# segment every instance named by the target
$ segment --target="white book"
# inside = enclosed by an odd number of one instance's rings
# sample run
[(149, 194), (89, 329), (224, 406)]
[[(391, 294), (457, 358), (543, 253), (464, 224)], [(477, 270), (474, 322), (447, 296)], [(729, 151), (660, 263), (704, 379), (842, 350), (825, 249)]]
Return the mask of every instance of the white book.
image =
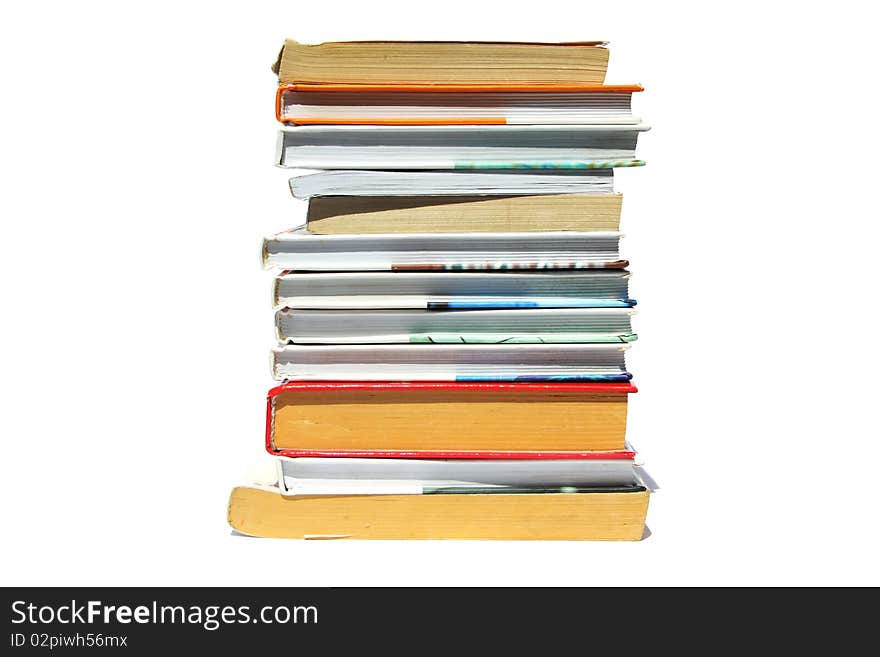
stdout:
[(624, 355), (627, 344), (602, 344), (437, 344), (319, 345), (286, 345), (273, 349), (273, 375), (277, 380), (398, 381), (598, 381), (625, 382), (632, 378), (626, 370)]
[(279, 119), (292, 123), (311, 123), (407, 121), (440, 123), (450, 119), (457, 123), (489, 121), (514, 125), (567, 124), (635, 124), (641, 122), (631, 114), (632, 91), (639, 89), (630, 87), (598, 91), (520, 90), (441, 91), (431, 90), (323, 90), (286, 88), (279, 89)]
[(263, 259), (265, 267), (309, 271), (464, 270), (517, 269), (623, 269), (628, 263), (619, 257), (620, 232), (577, 232), (573, 231), (526, 233), (447, 233), (425, 234), (350, 234), (318, 235), (298, 229), (277, 234), (264, 240)]
[(279, 489), (283, 495), (418, 494), (450, 488), (509, 488), (615, 487), (641, 484), (632, 459), (522, 459), (510, 460), (478, 459), (454, 459), (312, 458), (289, 458), (279, 457), (276, 464)]
[(280, 166), (292, 168), (332, 169), (453, 169), (559, 167), (579, 168), (625, 166), (635, 165), (635, 151), (639, 132), (649, 129), (644, 124), (630, 125), (598, 125), (582, 126), (548, 125), (381, 126), (363, 125), (300, 126), (283, 128), (279, 134), (276, 163)]
[(596, 269), (579, 271), (528, 271), (516, 272), (494, 271), (438, 272), (282, 272), (274, 280), (273, 301), (276, 306), (306, 309), (444, 309), (591, 307), (631, 307), (635, 302), (628, 297), (629, 271)]
[(282, 343), (301, 344), (491, 344), (544, 343), (621, 343), (635, 340), (630, 319), (634, 311), (627, 308), (601, 308), (461, 310), (445, 311), (418, 310), (321, 310), (281, 309), (276, 314), (277, 339)]
[(316, 196), (386, 196), (525, 195), (573, 193), (613, 193), (613, 168), (601, 169), (567, 170), (479, 171), (361, 171), (345, 170), (327, 171), (294, 177), (289, 180), (290, 190), (295, 198), (306, 199)]

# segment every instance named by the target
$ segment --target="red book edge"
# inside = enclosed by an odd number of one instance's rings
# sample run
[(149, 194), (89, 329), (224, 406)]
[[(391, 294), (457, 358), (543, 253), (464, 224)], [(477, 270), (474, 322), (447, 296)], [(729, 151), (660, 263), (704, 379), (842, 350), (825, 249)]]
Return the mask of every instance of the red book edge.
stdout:
[(637, 387), (628, 383), (532, 383), (425, 382), (286, 382), (271, 389), (267, 395), (265, 446), (268, 453), (274, 456), (297, 457), (408, 458), (451, 459), (501, 459), (508, 460), (531, 459), (582, 459), (632, 460), (636, 452), (629, 450), (603, 451), (570, 451), (558, 452), (536, 451), (466, 451), (336, 450), (276, 449), (272, 441), (273, 429), (273, 404), (275, 396), (282, 392), (303, 391), (405, 389), (426, 390), (511, 390), (629, 394), (637, 391)]
[(525, 451), (416, 451), (382, 450), (343, 450), (333, 451), (325, 450), (275, 449), (267, 444), (267, 451), (274, 456), (295, 458), (299, 457), (342, 458), (389, 458), (412, 459), (472, 459), (495, 460), (632, 460), (637, 453), (631, 450), (609, 451), (557, 452)]

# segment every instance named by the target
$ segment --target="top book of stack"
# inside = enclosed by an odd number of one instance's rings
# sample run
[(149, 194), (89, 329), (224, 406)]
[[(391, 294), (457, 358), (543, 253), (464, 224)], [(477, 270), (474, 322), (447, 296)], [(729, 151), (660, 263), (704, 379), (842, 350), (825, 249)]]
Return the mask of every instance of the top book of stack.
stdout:
[(602, 84), (605, 78), (609, 54), (604, 42), (538, 43), (371, 41), (351, 42), (332, 42), (310, 45), (287, 39), (273, 68), (278, 75), (280, 84), (314, 83), (319, 84), (345, 83), (350, 84), (467, 84), (481, 85), (504, 84), (546, 85), (573, 84)]

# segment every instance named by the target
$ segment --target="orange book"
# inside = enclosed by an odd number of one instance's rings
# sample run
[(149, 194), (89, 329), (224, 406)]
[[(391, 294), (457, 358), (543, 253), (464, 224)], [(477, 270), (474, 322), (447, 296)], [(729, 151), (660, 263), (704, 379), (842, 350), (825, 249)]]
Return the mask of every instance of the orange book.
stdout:
[(398, 458), (597, 458), (632, 458), (625, 442), (628, 395), (638, 390), (629, 383), (611, 383), (391, 382), (287, 382), (269, 391), (266, 420), (266, 449), (270, 454), (285, 456), (355, 456)]
[(279, 86), (276, 94), (275, 107), (277, 120), (283, 123), (303, 125), (444, 125), (636, 124), (640, 122), (631, 112), (631, 95), (644, 89), (638, 85), (558, 84), (290, 84)]

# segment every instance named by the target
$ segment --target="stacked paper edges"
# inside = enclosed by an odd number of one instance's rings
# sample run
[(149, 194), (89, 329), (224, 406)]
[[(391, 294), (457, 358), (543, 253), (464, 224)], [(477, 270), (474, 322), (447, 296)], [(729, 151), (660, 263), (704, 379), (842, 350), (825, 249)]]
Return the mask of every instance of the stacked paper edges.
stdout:
[(650, 493), (656, 488), (625, 437), (629, 394), (636, 393), (624, 354), (637, 337), (632, 322), (636, 302), (629, 295), (629, 263), (620, 253), (622, 196), (614, 191), (614, 168), (644, 165), (636, 156), (637, 137), (648, 128), (632, 114), (631, 101), (640, 85), (604, 85), (607, 49), (601, 41), (573, 44), (366, 42), (307, 45), (287, 41), (275, 66), (280, 78), (275, 98), (279, 130), (276, 165), (322, 170), (290, 179), (292, 195), (309, 203), (305, 224), (264, 240), (264, 267), (275, 270), (274, 290), (276, 346), (271, 353), (275, 385), (268, 394), (265, 445), (274, 462), (266, 474), (232, 491), (228, 520), (236, 531), (253, 536), (307, 538), (537, 539), (640, 540), (643, 536)]

